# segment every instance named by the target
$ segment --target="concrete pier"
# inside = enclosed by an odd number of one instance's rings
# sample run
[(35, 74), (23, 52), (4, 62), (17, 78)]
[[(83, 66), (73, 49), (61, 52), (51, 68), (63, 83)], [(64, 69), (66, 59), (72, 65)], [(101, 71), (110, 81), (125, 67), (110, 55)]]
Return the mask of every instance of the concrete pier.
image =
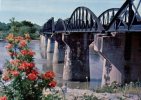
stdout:
[(43, 35), (40, 35), (40, 46), (41, 52), (41, 56), (43, 56), (43, 52), (42, 54), (43, 48)]
[(53, 57), (53, 53), (47, 53), (47, 67), (52, 69), (49, 70), (52, 70), (53, 62), (52, 64)]
[(97, 48), (96, 48), (101, 55), (101, 56), (104, 60), (103, 61), (103, 68), (102, 81), (102, 85), (107, 84), (105, 83), (110, 84), (115, 81), (119, 83), (123, 83), (124, 79), (124, 49), (125, 35), (123, 34), (118, 34), (116, 37), (112, 36), (97, 35), (96, 38), (97, 38), (97, 42), (95, 42), (95, 46), (97, 46)]
[(65, 45), (60, 43), (57, 42), (59, 41), (55, 41), (55, 42), (54, 46), (55, 44), (54, 48), (53, 59), (53, 64), (64, 63), (64, 57), (65, 53), (64, 48), (65, 50)]
[(89, 61), (89, 46), (90, 42), (89, 37), (90, 35), (87, 33), (72, 33), (74, 34), (66, 35), (64, 36), (64, 40), (67, 46), (65, 52), (65, 58), (64, 69), (63, 78), (64, 80), (75, 81), (89, 81), (90, 79)]
[(125, 68), (125, 75), (126, 77), (125, 82), (138, 81), (140, 81), (141, 79), (141, 34), (139, 33), (127, 33), (126, 36), (126, 41), (125, 45), (127, 46), (125, 49), (126, 54), (124, 55), (126, 56), (125, 61), (126, 59), (125, 65), (126, 63)]
[(54, 51), (54, 39), (52, 37), (48, 37), (47, 49), (47, 53), (53, 53)]
[(46, 56), (46, 49), (47, 43), (46, 36), (44, 35), (40, 35), (40, 45), (41, 51), (41, 55), (45, 60)]
[[(53, 62), (53, 71), (56, 73), (62, 72), (63, 74), (62, 70), (63, 71), (64, 62), (65, 50), (65, 45), (63, 41), (62, 40), (62, 34), (55, 34), (53, 37), (55, 41), (54, 46), (53, 60), (52, 64)], [(58, 76), (56, 77), (62, 78), (62, 75), (59, 74), (55, 76)]]
[(48, 39), (46, 52), (47, 60), (47, 67), (48, 67), (52, 68), (53, 64), (52, 60), (53, 61), (54, 45), (54, 40), (51, 36), (50, 34), (48, 35), (47, 36), (47, 41)]
[(64, 61), (64, 65), (63, 76), (63, 80), (71, 80), (72, 72), (71, 71), (71, 67), (70, 69), (71, 65), (70, 67), (71, 60), (69, 56), (70, 52), (70, 47), (66, 44), (65, 54)]

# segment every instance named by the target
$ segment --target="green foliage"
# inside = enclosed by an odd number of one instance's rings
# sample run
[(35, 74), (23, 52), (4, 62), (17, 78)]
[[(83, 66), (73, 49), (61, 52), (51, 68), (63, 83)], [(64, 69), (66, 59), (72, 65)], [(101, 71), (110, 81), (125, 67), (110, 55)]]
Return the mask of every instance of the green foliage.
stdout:
[(64, 97), (63, 99), (62, 94), (59, 94), (61, 93), (57, 90), (53, 89), (44, 89), (43, 93), (44, 95), (42, 99), (43, 100), (64, 100)]
[(111, 85), (107, 85), (107, 84), (102, 87), (103, 88), (99, 88), (95, 91), (98, 93), (106, 93), (104, 92), (111, 93), (115, 93), (118, 88), (119, 84), (116, 83), (118, 82), (113, 81), (115, 82), (111, 83)]
[(135, 94), (140, 95), (141, 93), (141, 82), (139, 81), (135, 82), (131, 82), (128, 84), (126, 84), (122, 87), (119, 89), (125, 94)]
[(89, 95), (84, 94), (83, 96), (83, 100), (100, 100), (95, 96), (93, 94)]
[[(34, 57), (33, 57), (35, 53), (30, 48), (28, 44), (30, 41), (27, 36), (27, 35), (24, 37), (16, 36), (10, 33), (6, 39), (7, 40), (9, 44), (6, 47), (7, 51), (8, 51), (11, 58), (11, 60), (6, 62), (5, 67), (4, 65), (5, 69), (3, 72), (2, 77), (0, 81), (0, 86), (2, 90), (3, 96), (7, 95), (5, 96), (9, 99), (7, 100), (41, 100), (43, 95), (42, 93), (43, 89), (52, 88), (56, 86), (56, 81), (54, 81), (55, 74), (51, 71), (48, 71), (43, 74), (44, 73), (39, 73), (36, 67), (35, 68)], [(9, 82), (8, 84), (6, 83)]]
[(36, 40), (34, 39), (39, 39), (39, 33), (35, 32), (37, 33), (31, 33), (30, 35), (31, 39)]
[(117, 97), (118, 100), (127, 100), (125, 98), (121, 97)]
[(49, 94), (46, 96), (44, 96), (42, 100), (62, 100), (62, 97), (58, 94)]
[(10, 28), (9, 32), (11, 33), (18, 34), (20, 30), (20, 27), (23, 25), (19, 22), (14, 20), (16, 19), (14, 17), (10, 19)]
[(10, 26), (7, 24), (0, 22), (0, 31), (5, 31), (9, 30)]
[(33, 27), (34, 25), (29, 21), (27, 21), (25, 20), (20, 23), (24, 26)]
[(113, 93), (114, 92), (112, 87), (110, 86), (105, 86), (101, 88), (99, 88), (95, 91), (98, 93), (105, 93), (105, 92), (109, 93)]
[(31, 37), (31, 39), (38, 39), (39, 37), (39, 31), (41, 27), (39, 25), (35, 24), (31, 23), (33, 22), (27, 21), (25, 20), (20, 22), (15, 20), (14, 16), (13, 18), (10, 19), (10, 23), (7, 24), (3, 23), (0, 22), (0, 30), (2, 34), (0, 34), (0, 37), (5, 38), (7, 35), (7, 33), (12, 33), (16, 35), (24, 36), (25, 33), (29, 33)]

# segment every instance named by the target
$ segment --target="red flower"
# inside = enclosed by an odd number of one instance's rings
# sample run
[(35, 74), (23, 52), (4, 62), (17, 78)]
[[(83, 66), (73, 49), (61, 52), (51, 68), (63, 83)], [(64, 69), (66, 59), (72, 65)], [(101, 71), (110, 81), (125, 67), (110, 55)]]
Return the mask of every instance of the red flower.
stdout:
[(21, 40), (19, 44), (20, 47), (25, 47), (27, 45), (27, 41), (25, 40)]
[(15, 70), (10, 72), (12, 73), (11, 74), (16, 77), (17, 76), (19, 75), (19, 72)]
[(28, 69), (25, 71), (26, 73), (27, 76), (30, 72), (31, 74), (31, 70)]
[(51, 81), (48, 85), (51, 87), (55, 87), (57, 83), (56, 81)]
[(18, 68), (21, 70), (24, 70), (28, 68), (28, 62), (24, 61), (25, 62), (22, 62)]
[(21, 70), (23, 70), (35, 67), (35, 64), (32, 62), (28, 63), (30, 62), (23, 61), (25, 62), (22, 62), (18, 68)]
[(25, 70), (25, 67), (20, 65), (18, 68), (20, 70)]
[(30, 49), (28, 53), (30, 56), (34, 56), (35, 54), (36, 53), (31, 50)]
[(7, 75), (5, 75), (1, 78), (5, 81), (11, 80), (10, 79), (8, 75)]
[(2, 96), (1, 98), (0, 96), (0, 100), (8, 100), (6, 96)]
[(23, 38), (24, 37), (19, 36), (15, 37), (15, 43), (19, 43), (22, 39), (23, 41)]
[(35, 54), (36, 53), (31, 50), (21, 50), (21, 54), (23, 55), (27, 55), (34, 56)]
[(34, 73), (32, 74), (38, 75), (39, 74), (37, 70), (33, 69), (27, 69), (26, 71), (26, 75), (30, 74), (28, 73)]
[(16, 66), (20, 63), (20, 60), (16, 59), (17, 60), (10, 60), (10, 63)]
[(51, 79), (55, 77), (55, 76), (54, 72), (50, 71), (46, 72), (44, 75), (43, 73), (43, 78), (46, 79)]
[(35, 67), (35, 64), (32, 62), (27, 64), (29, 68), (31, 68)]
[(37, 72), (39, 71), (34, 70), (30, 71), (36, 75), (40, 74)]
[(13, 44), (8, 44), (6, 47), (5, 45), (6, 49), (11, 49), (13, 46)]
[(25, 61), (23, 62), (22, 62), (18, 68), (21, 70), (25, 70), (28, 66), (27, 62)]
[(28, 55), (28, 50), (21, 50), (21, 54), (24, 55)]
[(28, 74), (28, 79), (32, 81), (36, 80), (37, 79), (37, 75), (33, 73), (29, 73), (31, 74)]

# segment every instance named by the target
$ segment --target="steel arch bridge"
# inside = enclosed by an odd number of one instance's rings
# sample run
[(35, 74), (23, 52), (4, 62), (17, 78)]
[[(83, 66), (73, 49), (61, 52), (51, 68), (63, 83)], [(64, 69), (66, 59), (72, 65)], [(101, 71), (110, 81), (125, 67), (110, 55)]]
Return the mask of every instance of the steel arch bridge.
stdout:
[(124, 4), (120, 7), (122, 8), (112, 8), (105, 11), (98, 17), (88, 8), (84, 7), (79, 7), (74, 10), (70, 17), (64, 20), (62, 19), (58, 19), (58, 21), (54, 22), (54, 18), (49, 19), (44, 25), (41, 32), (44, 33), (51, 33), (49, 32), (58, 33), (69, 33), (82, 32), (80, 33), (87, 32), (93, 33), (108, 32), (141, 32), (141, 0), (126, 0)]
[(111, 21), (115, 16), (119, 9), (120, 8), (113, 8), (109, 9), (103, 12), (98, 18), (100, 22), (104, 28), (105, 29), (106, 29), (108, 25), (109, 25)]

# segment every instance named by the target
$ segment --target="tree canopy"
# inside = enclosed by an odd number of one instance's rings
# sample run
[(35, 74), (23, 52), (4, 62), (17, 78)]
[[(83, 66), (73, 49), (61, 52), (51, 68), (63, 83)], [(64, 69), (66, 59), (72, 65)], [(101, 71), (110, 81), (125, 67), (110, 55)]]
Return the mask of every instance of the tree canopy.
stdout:
[(35, 39), (39, 37), (39, 34), (38, 34), (41, 27), (39, 25), (35, 24), (32, 23), (32, 22), (25, 20), (24, 20), (20, 22), (21, 21), (16, 21), (14, 17), (9, 20), (10, 22), (11, 23), (6, 23), (8, 24), (0, 22), (0, 31), (4, 33), (4, 34), (9, 33), (20, 34), (22, 37), (25, 33), (29, 33), (31, 37), (31, 39)]

